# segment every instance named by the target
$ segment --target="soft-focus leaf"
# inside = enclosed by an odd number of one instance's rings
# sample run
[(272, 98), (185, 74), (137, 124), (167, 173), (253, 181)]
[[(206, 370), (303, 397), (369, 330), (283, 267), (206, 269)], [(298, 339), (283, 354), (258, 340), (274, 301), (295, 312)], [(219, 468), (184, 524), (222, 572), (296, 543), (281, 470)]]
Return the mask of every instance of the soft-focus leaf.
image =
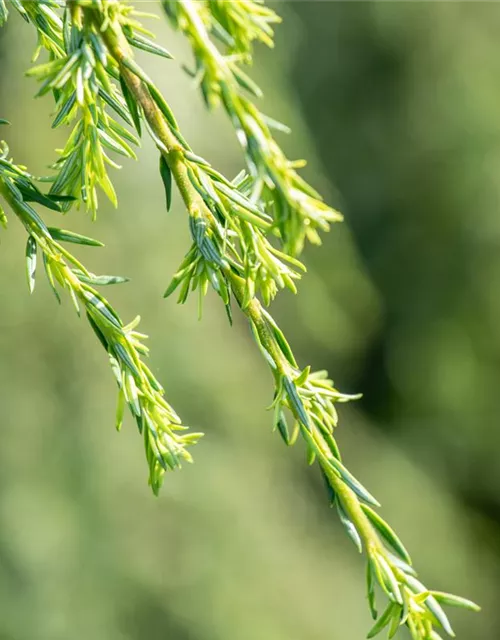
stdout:
[(166, 160), (163, 155), (160, 155), (160, 173), (163, 183), (165, 190), (166, 200), (166, 204), (167, 212), (169, 212), (171, 207), (172, 201), (172, 176), (171, 171)]
[(26, 270), (29, 289), (32, 294), (35, 287), (35, 278), (37, 259), (37, 245), (36, 241), (34, 237), (30, 235), (28, 238), (26, 246)]
[(83, 235), (70, 231), (54, 227), (48, 227), (49, 232), (54, 240), (61, 242), (65, 242), (89, 246), (102, 247), (105, 245), (99, 241)]

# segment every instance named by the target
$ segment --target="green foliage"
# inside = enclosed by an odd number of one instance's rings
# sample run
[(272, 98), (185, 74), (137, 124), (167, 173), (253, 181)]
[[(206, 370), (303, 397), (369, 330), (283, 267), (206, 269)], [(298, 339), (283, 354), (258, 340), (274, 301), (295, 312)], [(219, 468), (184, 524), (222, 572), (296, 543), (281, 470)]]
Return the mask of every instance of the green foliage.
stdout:
[[(5, 142), (0, 159), (0, 196), (27, 230), (26, 265), (29, 290), (34, 291), (38, 252), (42, 256), (45, 273), (57, 298), (66, 289), (79, 315), (81, 304), (97, 337), (107, 352), (119, 387), (117, 429), (121, 426), (125, 404), (129, 408), (144, 439), (150, 484), (157, 494), (165, 472), (192, 458), (185, 447), (195, 443), (201, 434), (185, 432), (180, 419), (164, 398), (163, 389), (142, 359), (149, 353), (137, 328), (138, 319), (124, 326), (115, 310), (94, 287), (125, 282), (124, 278), (91, 274), (61, 243), (100, 246), (99, 242), (64, 229), (47, 227), (30, 202), (62, 213), (82, 204), (95, 219), (100, 189), (116, 205), (118, 200), (107, 169), (117, 167), (114, 154), (135, 159), (134, 147), (140, 139), (125, 126), (134, 127), (139, 137), (146, 129), (159, 149), (159, 174), (165, 188), (167, 210), (171, 205), (175, 183), (186, 208), (192, 244), (164, 296), (179, 290), (179, 302), (184, 303), (192, 291), (198, 293), (200, 309), (209, 287), (220, 296), (231, 321), (234, 306), (246, 316), (256, 342), (270, 368), (274, 381), (273, 415), (275, 428), (289, 447), (301, 435), (310, 465), (317, 462), (341, 521), (358, 550), (366, 553), (368, 602), (375, 621), (369, 638), (388, 627), (391, 638), (401, 626), (407, 626), (414, 640), (438, 640), (437, 628), (454, 635), (441, 603), (476, 610), (477, 606), (464, 598), (429, 590), (417, 580), (408, 551), (392, 529), (373, 508), (380, 504), (344, 465), (333, 433), (338, 421), (336, 405), (356, 398), (338, 392), (325, 372), (300, 367), (285, 336), (265, 307), (284, 287), (296, 292), (296, 283), (305, 269), (297, 257), (306, 239), (319, 244), (319, 232), (342, 218), (296, 173), (302, 162), (289, 162), (272, 135), (271, 128), (282, 130), (287, 128), (262, 114), (249, 96), (260, 97), (261, 91), (240, 67), (251, 62), (253, 40), (273, 46), (272, 24), (280, 21), (274, 12), (251, 0), (234, 2), (178, 0), (162, 3), (173, 25), (186, 35), (194, 50), (196, 76), (208, 107), (223, 103), (243, 147), (248, 171), (230, 181), (191, 149), (162, 93), (135, 60), (133, 48), (166, 58), (172, 57), (137, 20), (141, 16), (128, 4), (114, 0), (33, 1), (11, 3), (36, 30), (39, 39), (35, 58), (45, 50), (48, 60), (32, 68), (28, 74), (41, 83), (38, 95), (52, 94), (55, 101), (54, 127), (70, 125), (67, 142), (53, 166), (49, 193), (42, 192), (26, 169), (12, 162)], [(378, 616), (375, 603), (376, 590), (386, 599), (385, 610)], [(7, 7), (0, 1), (0, 23), (7, 19)], [(0, 222), (6, 223), (6, 215), (0, 208)], [(214, 44), (217, 38), (224, 52)]]
[[(188, 0), (163, 0), (163, 5), (173, 24), (189, 38), (195, 59), (195, 68), (191, 73), (199, 85), (207, 106), (211, 108), (222, 103), (235, 129), (238, 139), (244, 150), (248, 169), (252, 178), (252, 197), (263, 202), (270, 202), (269, 211), (279, 231), (285, 250), (293, 255), (300, 253), (306, 238), (316, 244), (320, 243), (319, 231), (327, 231), (330, 223), (342, 220), (341, 215), (323, 203), (320, 195), (297, 174), (296, 169), (304, 165), (304, 161), (289, 161), (272, 135), (271, 129), (288, 132), (288, 127), (261, 113), (251, 98), (259, 98), (262, 94), (260, 89), (240, 67), (252, 62), (252, 40), (258, 40), (273, 47), (273, 32), (269, 25), (280, 20), (276, 14), (253, 0), (232, 3), (215, 0), (205, 3)], [(224, 40), (227, 50), (223, 55), (215, 45), (211, 36)]]
[(4, 144), (0, 162), (0, 194), (29, 233), (26, 248), (26, 269), (30, 293), (34, 291), (38, 250), (41, 254), (46, 276), (59, 302), (60, 298), (58, 287), (68, 293), (78, 315), (82, 304), (90, 325), (108, 354), (111, 367), (119, 388), (116, 427), (121, 428), (124, 408), (127, 404), (143, 437), (150, 472), (149, 481), (154, 492), (158, 492), (165, 470), (179, 468), (181, 460), (191, 461), (191, 457), (185, 446), (195, 443), (201, 434), (179, 434), (184, 428), (180, 419), (170, 405), (165, 401), (163, 389), (143, 360), (149, 352), (143, 341), (148, 337), (136, 331), (139, 317), (127, 325), (123, 324), (117, 312), (94, 287), (125, 282), (125, 278), (114, 276), (97, 276), (92, 273), (63, 246), (61, 242), (91, 246), (103, 246), (97, 240), (58, 228), (47, 227), (28, 201), (47, 201), (51, 208), (59, 209), (60, 196), (40, 193), (32, 176), (22, 167), (16, 165), (8, 159), (8, 147)]

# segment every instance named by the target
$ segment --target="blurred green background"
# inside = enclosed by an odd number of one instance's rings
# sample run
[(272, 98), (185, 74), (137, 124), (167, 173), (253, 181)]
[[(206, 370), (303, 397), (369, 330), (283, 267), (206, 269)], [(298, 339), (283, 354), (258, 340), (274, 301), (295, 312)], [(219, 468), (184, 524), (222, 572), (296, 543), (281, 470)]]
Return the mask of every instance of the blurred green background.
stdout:
[[(78, 321), (67, 299), (60, 308), (41, 277), (33, 298), (28, 296), (24, 270), (25, 233), (13, 218), (0, 246), (0, 640), (359, 640), (370, 627), (364, 591), (364, 564), (329, 509), (318, 473), (307, 467), (300, 444), (288, 451), (270, 427), (271, 380), (243, 322), (229, 328), (218, 300), (209, 295), (201, 324), (191, 303), (182, 308), (160, 296), (189, 244), (186, 220), (179, 199), (167, 217), (153, 146), (146, 141), (138, 163), (128, 163), (114, 176), (121, 204), (117, 212), (103, 202), (96, 227), (82, 212), (71, 212), (65, 226), (103, 239), (107, 248), (79, 252), (92, 271), (128, 275), (132, 283), (106, 291), (127, 321), (140, 312), (150, 340), (153, 367), (185, 422), (207, 432), (195, 451), (196, 464), (168, 477), (159, 500), (149, 492), (141, 440), (129, 420), (120, 436), (113, 431), (115, 387), (104, 353), (84, 321)], [(266, 91), (266, 112), (293, 125), (294, 135), (281, 141), (290, 156), (308, 157), (307, 178), (346, 214), (346, 223), (334, 227), (321, 248), (308, 248), (304, 257), (310, 269), (297, 297), (284, 293), (272, 308), (304, 364), (328, 368), (341, 390), (364, 392), (364, 399), (342, 410), (338, 439), (350, 469), (382, 500), (384, 513), (409, 547), (425, 584), (474, 598), (484, 607), (481, 615), (451, 612), (455, 629), (462, 640), (492, 640), (500, 637), (500, 463), (500, 39), (499, 3), (298, 2), (277, 5), (286, 20), (278, 29), (276, 52), (258, 51), (255, 75)], [(30, 28), (14, 16), (0, 35), (0, 115), (14, 123), (5, 132), (16, 160), (43, 174), (67, 132), (50, 130), (51, 99), (32, 100), (36, 83), (24, 77), (34, 45)], [(229, 175), (239, 172), (243, 160), (223, 113), (206, 114), (197, 93), (177, 62), (191, 60), (186, 44), (161, 21), (152, 25), (178, 61), (142, 60), (167, 95), (193, 148)], [(142, 3), (141, 8), (157, 10), (156, 2)]]

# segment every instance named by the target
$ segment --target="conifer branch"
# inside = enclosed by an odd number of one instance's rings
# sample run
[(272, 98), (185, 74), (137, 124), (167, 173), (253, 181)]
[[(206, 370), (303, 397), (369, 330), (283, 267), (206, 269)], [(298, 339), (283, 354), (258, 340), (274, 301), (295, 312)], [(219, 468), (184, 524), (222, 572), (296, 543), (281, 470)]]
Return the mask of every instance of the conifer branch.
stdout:
[[(295, 256), (301, 252), (306, 239), (315, 244), (321, 244), (319, 231), (328, 231), (330, 224), (342, 220), (342, 215), (325, 204), (320, 194), (302, 179), (295, 170), (305, 165), (304, 161), (289, 161), (272, 135), (271, 129), (289, 132), (288, 127), (264, 115), (245, 93), (257, 99), (262, 96), (261, 90), (240, 67), (244, 63), (251, 63), (251, 43), (255, 38), (273, 47), (273, 33), (269, 23), (281, 21), (277, 15), (260, 3), (249, 0), (234, 2), (183, 0), (163, 0), (162, 4), (173, 25), (184, 33), (191, 44), (195, 61), (195, 69), (191, 74), (200, 88), (208, 108), (213, 108), (222, 103), (235, 129), (238, 139), (244, 150), (248, 169), (253, 179), (251, 196), (253, 200), (269, 203), (268, 209), (279, 231), (285, 252)], [(213, 40), (213, 36), (223, 40), (227, 53), (221, 53)]]
[[(350, 473), (342, 464), (339, 451), (333, 436), (333, 430), (337, 423), (336, 403), (348, 401), (351, 397), (340, 393), (334, 388), (324, 372), (311, 373), (309, 367), (300, 370), (283, 333), (255, 296), (247, 297), (248, 288), (224, 249), (216, 244), (216, 252), (212, 258), (206, 256), (202, 249), (205, 238), (216, 238), (219, 233), (216, 208), (212, 210), (193, 183), (183, 147), (173, 129), (172, 121), (165, 117), (151, 93), (150, 82), (135, 62), (117, 21), (103, 21), (99, 12), (93, 10), (92, 17), (97, 23), (110, 54), (120, 66), (120, 71), (130, 92), (141, 108), (174, 181), (178, 187), (187, 210), (195, 244), (190, 260), (197, 260), (198, 267), (205, 262), (223, 279), (240, 308), (249, 320), (256, 341), (269, 364), (275, 380), (274, 409), (275, 425), (287, 444), (291, 446), (300, 432), (306, 444), (310, 464), (317, 460), (328, 487), (331, 503), (336, 506), (342, 523), (360, 551), (364, 550), (367, 557), (368, 598), (373, 617), (378, 620), (368, 636), (372, 637), (388, 625), (391, 638), (401, 626), (407, 626), (415, 640), (437, 640), (439, 636), (433, 627), (441, 628), (452, 637), (454, 633), (435, 592), (430, 592), (417, 579), (406, 549), (387, 523), (372, 509), (380, 504)], [(390, 602), (378, 619), (375, 605), (375, 587), (376, 583)], [(477, 609), (475, 604), (447, 594), (447, 603)], [(285, 410), (289, 410), (294, 418), (293, 433), (288, 430)], [(197, 279), (193, 285), (203, 291)], [(184, 280), (192, 285), (191, 276)], [(218, 283), (214, 288), (220, 294)]]
[[(59, 288), (68, 293), (78, 315), (82, 305), (89, 323), (100, 342), (108, 354), (111, 368), (119, 388), (116, 421), (116, 428), (120, 431), (124, 410), (127, 404), (143, 438), (149, 469), (149, 482), (155, 494), (159, 491), (165, 471), (179, 469), (182, 460), (191, 462), (192, 458), (186, 447), (196, 442), (202, 434), (196, 433), (179, 433), (186, 429), (172, 407), (164, 400), (164, 390), (142, 358), (148, 355), (148, 348), (143, 344), (147, 336), (136, 331), (140, 317), (125, 326), (116, 311), (95, 287), (126, 282), (124, 278), (113, 276), (95, 276), (60, 243), (69, 243), (90, 246), (103, 246), (99, 241), (59, 228), (48, 228), (29, 202), (36, 202), (56, 211), (60, 211), (60, 203), (67, 199), (63, 196), (43, 194), (37, 187), (33, 178), (26, 170), (8, 159), (8, 146), (3, 142), (0, 158), (0, 195), (26, 229), (28, 236), (26, 251), (27, 278), (30, 292), (34, 290), (37, 265), (37, 254), (41, 253), (45, 273), (56, 298), (60, 302)], [(0, 220), (6, 227), (7, 217), (0, 204)]]
[[(390, 638), (403, 626), (407, 626), (414, 640), (439, 640), (437, 628), (454, 635), (441, 603), (477, 610), (476, 605), (460, 597), (427, 590), (417, 578), (406, 548), (376, 510), (380, 504), (344, 465), (333, 433), (338, 421), (336, 405), (355, 398), (338, 392), (325, 373), (299, 367), (285, 336), (265, 307), (281, 288), (295, 289), (304, 267), (293, 255), (301, 251), (305, 239), (319, 241), (318, 231), (339, 218), (298, 175), (270, 134), (270, 123), (240, 89), (260, 94), (237, 64), (250, 61), (253, 40), (272, 44), (271, 24), (277, 21), (274, 13), (253, 0), (195, 2), (191, 0), (163, 1), (168, 14), (192, 42), (202, 88), (210, 106), (221, 100), (236, 126), (245, 149), (249, 172), (230, 181), (190, 148), (165, 98), (133, 57), (134, 47), (168, 59), (170, 55), (140, 23), (132, 6), (119, 0), (87, 0), (32, 2), (16, 0), (13, 5), (37, 30), (40, 48), (49, 52), (49, 60), (29, 72), (41, 82), (40, 94), (52, 93), (56, 101), (55, 127), (69, 122), (74, 126), (59, 160), (54, 165), (56, 176), (48, 195), (39, 191), (30, 175), (9, 161), (6, 149), (0, 162), (0, 194), (28, 231), (27, 266), (29, 287), (33, 289), (37, 247), (44, 257), (49, 282), (68, 291), (77, 308), (82, 304), (96, 333), (109, 354), (119, 387), (119, 418), (126, 401), (144, 435), (152, 488), (157, 493), (165, 470), (178, 467), (181, 459), (191, 459), (185, 447), (196, 441), (200, 434), (178, 434), (182, 423), (163, 398), (163, 391), (140, 357), (147, 353), (133, 322), (125, 328), (114, 310), (93, 286), (107, 283), (90, 272), (59, 244), (65, 241), (89, 244), (90, 240), (60, 229), (48, 229), (28, 202), (65, 210), (74, 202), (84, 204), (95, 216), (98, 186), (115, 202), (116, 198), (106, 167), (115, 165), (107, 151), (133, 158), (138, 138), (110, 115), (111, 110), (140, 135), (145, 126), (160, 152), (160, 172), (169, 209), (175, 183), (188, 215), (192, 244), (165, 295), (179, 289), (179, 302), (183, 303), (191, 291), (199, 293), (200, 305), (210, 286), (221, 298), (231, 321), (233, 300), (248, 321), (258, 347), (268, 363), (274, 380), (273, 423), (287, 445), (292, 445), (300, 435), (305, 444), (309, 463), (317, 462), (327, 487), (330, 502), (359, 551), (366, 554), (368, 599), (375, 624), (368, 637), (372, 637), (388, 626)], [(386, 598), (385, 609), (379, 616), (375, 607), (376, 590)], [(226, 55), (221, 54), (212, 41), (213, 36), (225, 41)], [(277, 233), (285, 250), (278, 250), (271, 241)], [(0, 0), (0, 21), (6, 20), (7, 10)], [(0, 222), (5, 222), (6, 214), (0, 208)]]

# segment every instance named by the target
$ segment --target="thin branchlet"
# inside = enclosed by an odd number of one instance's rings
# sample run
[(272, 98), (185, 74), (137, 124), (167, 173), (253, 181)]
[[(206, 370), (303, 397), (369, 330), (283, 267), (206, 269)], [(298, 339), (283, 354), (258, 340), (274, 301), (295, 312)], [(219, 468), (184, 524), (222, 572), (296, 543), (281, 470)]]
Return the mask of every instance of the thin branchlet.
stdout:
[[(164, 390), (144, 361), (149, 349), (143, 344), (147, 336), (137, 331), (140, 317), (125, 326), (110, 302), (97, 291), (96, 287), (126, 282), (125, 278), (114, 276), (98, 276), (92, 273), (63, 246), (68, 243), (90, 246), (103, 246), (97, 240), (59, 228), (48, 227), (30, 202), (35, 202), (60, 212), (60, 202), (66, 202), (65, 196), (42, 193), (25, 167), (20, 167), (8, 159), (8, 148), (3, 142), (0, 160), (0, 196), (28, 232), (26, 251), (26, 270), (30, 293), (34, 291), (37, 266), (37, 256), (41, 254), (44, 270), (56, 297), (60, 302), (60, 291), (68, 294), (78, 315), (84, 310), (89, 323), (108, 355), (111, 368), (119, 388), (116, 421), (117, 430), (121, 428), (124, 408), (128, 406), (143, 437), (149, 469), (149, 482), (154, 492), (158, 493), (166, 470), (179, 468), (182, 461), (192, 461), (187, 447), (197, 441), (202, 434), (187, 433), (175, 411), (164, 399)], [(6, 213), (0, 205), (0, 222), (6, 222)]]
[[(238, 139), (244, 150), (248, 170), (253, 179), (252, 196), (266, 204), (266, 208), (272, 216), (286, 252), (296, 256), (301, 252), (306, 239), (315, 244), (321, 243), (319, 231), (328, 231), (330, 224), (342, 220), (341, 214), (325, 204), (320, 195), (297, 174), (297, 169), (305, 165), (304, 161), (289, 161), (272, 134), (271, 129), (289, 131), (286, 126), (264, 115), (253, 100), (262, 96), (261, 90), (242, 69), (242, 64), (251, 63), (251, 40), (259, 40), (273, 47), (273, 32), (270, 25), (279, 20), (276, 14), (257, 2), (223, 2), (216, 0), (201, 2), (194, 0), (163, 0), (162, 4), (172, 23), (188, 37), (195, 60), (195, 68), (191, 74), (200, 88), (207, 106), (212, 109), (222, 103), (235, 129)], [(223, 40), (224, 53), (215, 45), (215, 39)]]
[[(140, 15), (130, 4), (115, 0), (87, 0), (32, 2), (16, 0), (13, 5), (38, 33), (38, 51), (47, 51), (50, 59), (29, 71), (42, 84), (39, 94), (52, 93), (56, 102), (54, 126), (71, 125), (68, 141), (55, 165), (50, 193), (42, 193), (26, 170), (11, 163), (5, 144), (0, 159), (0, 194), (28, 231), (26, 260), (29, 289), (34, 289), (37, 251), (41, 252), (49, 281), (58, 295), (57, 285), (68, 292), (78, 310), (82, 304), (93, 328), (108, 353), (119, 387), (118, 425), (127, 403), (143, 434), (153, 490), (158, 492), (165, 470), (179, 466), (181, 459), (191, 460), (187, 449), (201, 434), (179, 433), (185, 427), (163, 397), (163, 390), (141, 358), (148, 352), (134, 322), (124, 327), (111, 305), (96, 291), (95, 286), (123, 281), (116, 277), (93, 275), (61, 245), (65, 242), (94, 245), (98, 242), (58, 228), (48, 229), (29, 202), (64, 211), (82, 203), (96, 216), (99, 187), (114, 203), (117, 199), (107, 169), (116, 165), (110, 153), (135, 158), (133, 148), (146, 128), (159, 150), (159, 172), (165, 188), (167, 208), (171, 207), (175, 183), (187, 212), (192, 244), (165, 293), (166, 297), (177, 290), (182, 304), (192, 291), (197, 293), (201, 304), (210, 287), (221, 297), (231, 321), (234, 305), (246, 316), (257, 345), (269, 367), (274, 381), (273, 425), (289, 447), (301, 436), (310, 464), (317, 463), (326, 485), (330, 502), (358, 550), (367, 556), (367, 597), (375, 623), (368, 637), (388, 628), (390, 638), (405, 625), (414, 640), (439, 640), (438, 630), (454, 635), (442, 604), (477, 610), (476, 604), (457, 596), (428, 590), (417, 578), (408, 553), (400, 539), (378, 513), (379, 501), (345, 468), (333, 433), (338, 421), (336, 405), (356, 398), (337, 391), (325, 372), (300, 367), (285, 336), (266, 308), (280, 289), (294, 290), (305, 267), (294, 256), (302, 250), (305, 239), (319, 243), (319, 232), (341, 217), (295, 172), (299, 165), (289, 162), (270, 132), (281, 125), (264, 116), (246, 94), (259, 98), (261, 92), (240, 67), (251, 63), (253, 42), (258, 41), (273, 47), (273, 26), (280, 18), (257, 0), (161, 1), (170, 19), (190, 40), (197, 65), (194, 74), (210, 107), (222, 102), (234, 125), (245, 151), (248, 170), (230, 181), (190, 148), (164, 96), (135, 60), (134, 48), (169, 59), (170, 55), (139, 22)], [(375, 605), (376, 590), (387, 600), (380, 615)], [(0, 0), (0, 24), (7, 19), (7, 6)], [(0, 224), (5, 226), (7, 217), (0, 205)]]

